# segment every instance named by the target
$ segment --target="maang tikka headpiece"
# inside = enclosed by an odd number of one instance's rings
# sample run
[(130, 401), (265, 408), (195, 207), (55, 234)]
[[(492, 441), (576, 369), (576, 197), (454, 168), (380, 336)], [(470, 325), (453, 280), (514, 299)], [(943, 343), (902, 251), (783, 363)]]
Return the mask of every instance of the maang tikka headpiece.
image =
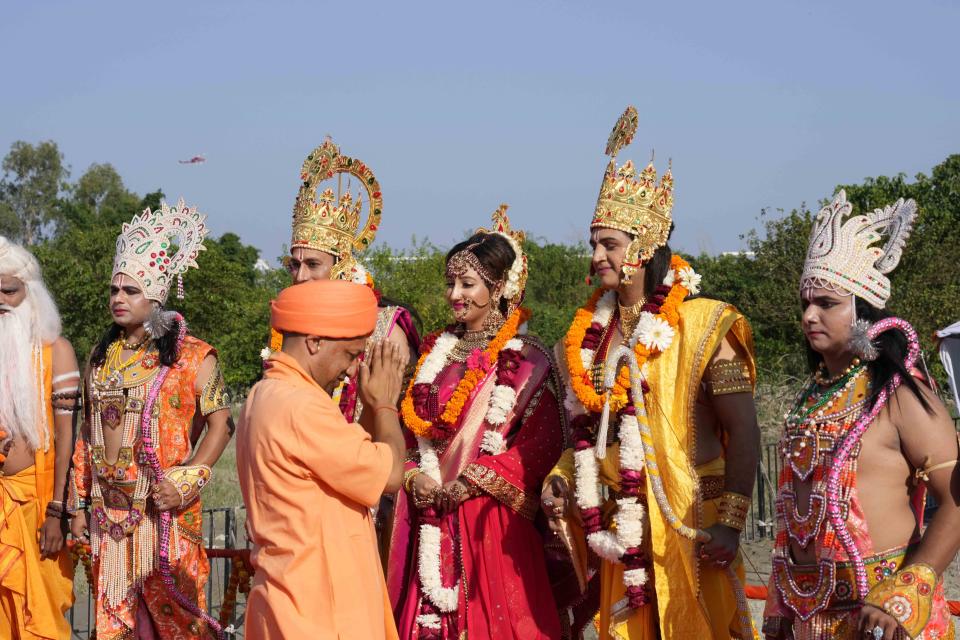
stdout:
[(638, 115), (634, 106), (628, 106), (615, 125), (608, 140), (605, 152), (611, 159), (606, 169), (590, 228), (613, 228), (627, 233), (635, 237), (627, 248), (622, 267), (625, 283), (629, 283), (632, 277), (643, 264), (651, 258), (656, 250), (667, 243), (672, 223), (673, 191), (672, 171), (669, 167), (656, 186), (657, 173), (652, 160), (637, 178), (632, 160), (617, 168), (616, 158), (620, 150), (632, 141), (638, 126)]
[(451, 257), (447, 264), (447, 273), (454, 275), (462, 275), (467, 267), (472, 268), (491, 289), (500, 287), (502, 296), (507, 299), (510, 314), (520, 305), (523, 299), (528, 274), (527, 259), (522, 247), (525, 237), (525, 232), (512, 229), (506, 212), (508, 208), (508, 204), (501, 204), (492, 215), (492, 225), (490, 229), (478, 228), (475, 233), (500, 235), (509, 243), (515, 254), (515, 258), (511, 266), (501, 281), (496, 281), (483, 266), (472, 250), (472, 244)]
[[(913, 199), (900, 199), (882, 209), (876, 209), (871, 213), (847, 217), (852, 211), (852, 205), (846, 199), (845, 191), (841, 190), (831, 203), (821, 209), (815, 219), (800, 284), (801, 291), (811, 288), (823, 288), (844, 294), (852, 293), (878, 308), (884, 308), (891, 292), (888, 274), (897, 266), (917, 214), (917, 205)], [(872, 246), (885, 237), (887, 241), (881, 246)]]
[[(338, 258), (331, 272), (330, 279), (348, 279), (365, 285), (367, 274), (356, 260), (355, 253), (362, 252), (373, 242), (382, 217), (382, 196), (379, 183), (368, 166), (359, 160), (341, 155), (339, 147), (329, 139), (312, 151), (303, 164), (300, 175), (302, 182), (294, 205), (291, 249), (299, 247), (321, 250)], [(364, 199), (358, 190), (355, 200), (350, 191), (349, 181), (345, 191), (341, 191), (343, 173), (356, 179), (366, 193), (367, 215), (364, 227), (360, 228)], [(330, 186), (317, 194), (322, 182), (338, 177), (337, 195)]]
[(175, 278), (178, 284), (178, 296), (183, 297), (180, 285), (181, 276), (191, 267), (198, 267), (196, 259), (200, 251), (205, 250), (203, 241), (208, 232), (204, 224), (205, 216), (197, 211), (196, 207), (189, 208), (181, 197), (174, 208), (162, 201), (159, 209), (152, 211), (148, 208), (123, 225), (121, 233), (117, 239), (112, 278), (121, 273), (135, 279), (147, 298), (164, 305)]

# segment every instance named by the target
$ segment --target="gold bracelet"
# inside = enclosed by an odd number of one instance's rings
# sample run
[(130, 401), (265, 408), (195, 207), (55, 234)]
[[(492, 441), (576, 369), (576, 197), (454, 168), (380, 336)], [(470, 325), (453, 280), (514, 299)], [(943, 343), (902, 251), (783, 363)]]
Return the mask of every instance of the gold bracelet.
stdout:
[(745, 529), (747, 517), (752, 500), (744, 495), (738, 493), (726, 491), (721, 495), (718, 507), (718, 515), (717, 522), (741, 532)]
[(403, 478), (403, 487), (405, 491), (409, 494), (413, 494), (413, 482), (416, 477), (423, 471), (417, 467), (415, 467), (406, 471), (405, 472)]

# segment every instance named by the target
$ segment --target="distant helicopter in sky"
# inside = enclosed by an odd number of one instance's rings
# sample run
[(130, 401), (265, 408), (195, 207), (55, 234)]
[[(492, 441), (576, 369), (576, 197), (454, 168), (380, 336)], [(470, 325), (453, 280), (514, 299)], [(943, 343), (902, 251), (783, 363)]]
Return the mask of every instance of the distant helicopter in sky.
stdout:
[(178, 162), (181, 164), (198, 164), (206, 162), (205, 154), (200, 154), (192, 157), (186, 160), (179, 160)]

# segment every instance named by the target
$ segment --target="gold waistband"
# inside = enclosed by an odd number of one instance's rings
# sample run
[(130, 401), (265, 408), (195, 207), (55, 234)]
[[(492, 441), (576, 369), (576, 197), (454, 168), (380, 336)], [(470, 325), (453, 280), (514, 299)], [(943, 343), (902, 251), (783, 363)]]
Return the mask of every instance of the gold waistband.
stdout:
[[(857, 594), (855, 567), (851, 561), (835, 562), (835, 587), (826, 608), (834, 610), (859, 607), (867, 594)], [(868, 580), (868, 588), (871, 588), (886, 578), (894, 574), (903, 562), (909, 547), (901, 547), (863, 558)], [(789, 571), (795, 583), (802, 584), (812, 584), (818, 580), (820, 573), (819, 565), (801, 565), (789, 564)]]

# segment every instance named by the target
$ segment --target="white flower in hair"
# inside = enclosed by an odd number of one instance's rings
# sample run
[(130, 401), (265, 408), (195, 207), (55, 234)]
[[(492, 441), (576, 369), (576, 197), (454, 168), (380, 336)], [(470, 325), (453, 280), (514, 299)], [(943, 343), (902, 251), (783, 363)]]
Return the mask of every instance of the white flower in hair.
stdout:
[(679, 276), (682, 286), (688, 290), (691, 295), (695, 295), (699, 293), (702, 276), (689, 267), (679, 270)]
[(665, 351), (671, 345), (674, 335), (674, 329), (664, 320), (657, 317), (652, 317), (638, 333), (638, 340), (647, 348), (651, 350)]

